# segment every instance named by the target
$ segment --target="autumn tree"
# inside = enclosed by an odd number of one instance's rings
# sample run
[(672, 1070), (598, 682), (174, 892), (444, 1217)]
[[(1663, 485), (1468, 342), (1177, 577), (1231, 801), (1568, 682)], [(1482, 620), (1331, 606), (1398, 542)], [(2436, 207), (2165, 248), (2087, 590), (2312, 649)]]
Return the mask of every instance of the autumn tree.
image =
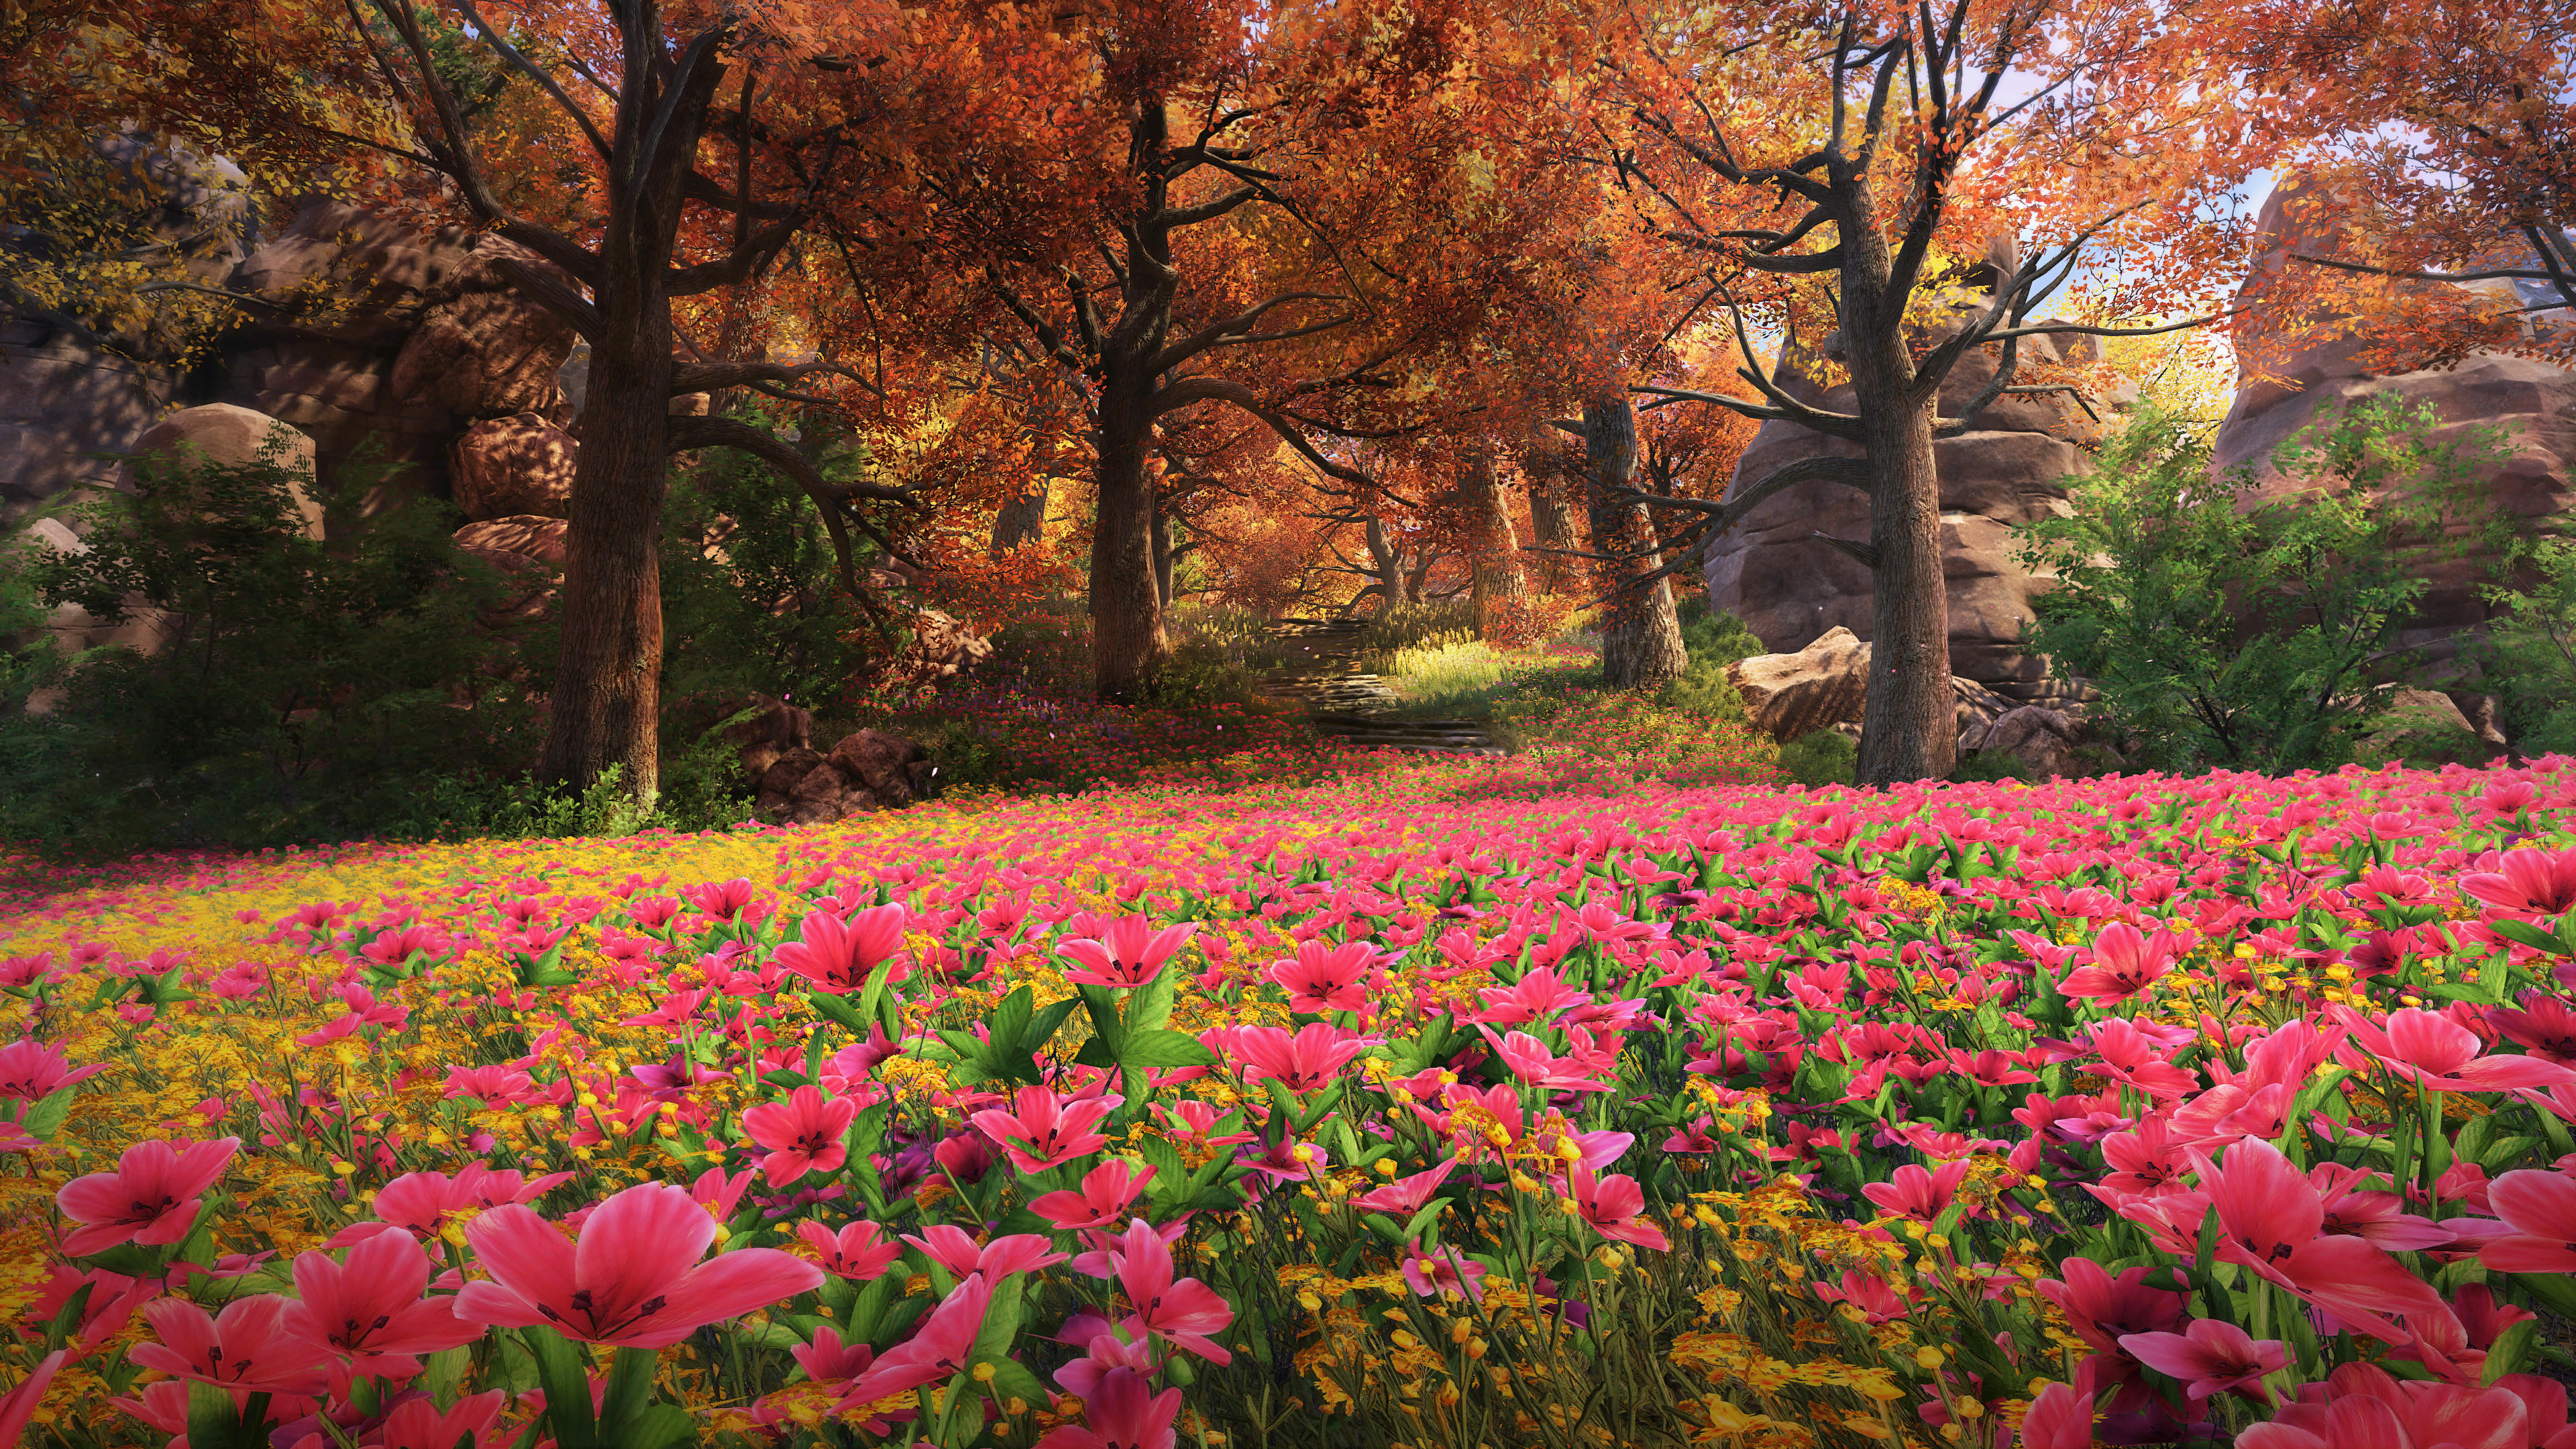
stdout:
[(2284, 178), (2308, 177), (2291, 222), (2325, 244), (2300, 248), (2289, 259), (2308, 272), (2275, 279), (2263, 322), (2291, 326), (2324, 312), (2373, 337), (2372, 361), (2391, 370), (2449, 362), (2478, 347), (2576, 365), (2576, 176), (2576, 11), (2556, 0), (2414, 0), (2371, 7), (2255, 2), (2241, 21), (2221, 31), (2228, 53), (2308, 131), (2275, 169)]
[[(2210, 277), (2235, 251), (2226, 193), (2250, 167), (2250, 130), (2231, 85), (2203, 66), (2197, 5), (2128, 0), (2107, 4), (1952, 0), (1945, 5), (1798, 3), (1632, 11), (1627, 63), (1604, 86), (1607, 160), (1634, 190), (1666, 244), (1702, 258), (1708, 302), (1738, 331), (1741, 375), (1760, 400), (1647, 383), (1641, 393), (1729, 408), (1753, 419), (1788, 422), (1858, 445), (1862, 458), (1814, 457), (1739, 483), (1723, 505), (1664, 500), (1708, 513), (1722, 529), (1786, 487), (1819, 479), (1862, 490), (1871, 498), (1871, 537), (1847, 546), (1874, 574), (1873, 658), (1858, 778), (1871, 784), (1947, 774), (1956, 758), (1935, 440), (1969, 431), (1983, 410), (2018, 387), (2019, 343), (2040, 335), (2135, 333), (2117, 322), (2174, 315), (2203, 302)], [(1852, 412), (1827, 411), (1791, 393), (1783, 369), (1757, 355), (1756, 329), (1782, 334), (1782, 354), (1831, 358), (1858, 398)], [(1942, 381), (1978, 348), (1996, 357), (1993, 376), (1955, 416), (1936, 411)], [(2087, 264), (2099, 280), (2068, 319), (2034, 322), (2038, 307)], [(1952, 301), (1968, 280), (1992, 280), (1991, 299), (1963, 312)]]

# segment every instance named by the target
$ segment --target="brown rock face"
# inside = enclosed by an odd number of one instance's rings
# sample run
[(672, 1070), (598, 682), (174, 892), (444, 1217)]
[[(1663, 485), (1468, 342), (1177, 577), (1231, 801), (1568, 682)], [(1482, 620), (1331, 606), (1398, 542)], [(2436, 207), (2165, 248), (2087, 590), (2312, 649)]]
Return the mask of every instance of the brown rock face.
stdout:
[[(2100, 438), (2100, 427), (2063, 394), (2004, 396), (1978, 417), (1975, 431), (1933, 445), (1940, 483), (1951, 671), (2023, 703), (2049, 691), (2044, 665), (2021, 648), (2020, 629), (2030, 615), (2033, 580), (2013, 559), (2013, 526), (2071, 511), (2064, 479), (2092, 469), (2086, 447)], [(1873, 628), (1873, 579), (1867, 567), (1814, 536), (1862, 542), (1870, 536), (1868, 495), (1839, 483), (1811, 482), (1773, 496), (1706, 552), (1702, 566), (1713, 606), (1733, 612), (1774, 650), (1797, 651), (1838, 628), (1865, 640)], [(1756, 483), (1780, 466), (1809, 457), (1861, 457), (1860, 447), (1787, 423), (1765, 422), (1740, 459), (1730, 492)], [(1954, 416), (1992, 376), (1997, 359), (1982, 352), (1962, 360), (1943, 382), (1941, 415)], [(2017, 380), (2028, 380), (2039, 366), (2092, 360), (2089, 340), (2070, 339), (2065, 352), (2044, 336), (2023, 341)], [(1784, 391), (1819, 408), (1848, 414), (1856, 405), (1848, 385), (1826, 388), (1784, 367)]]
[[(2475, 353), (2453, 369), (2372, 375), (2359, 364), (2363, 339), (2330, 336), (2321, 328), (2279, 330), (2244, 349), (2239, 392), (2215, 439), (2213, 467), (2222, 473), (2243, 464), (2254, 469), (2255, 486), (2239, 498), (2247, 504), (2294, 496), (2299, 486), (2279, 474), (2268, 461), (2273, 451), (2327, 411), (2380, 397), (2430, 406), (2438, 419), (2434, 441), (2455, 440), (2477, 425), (2511, 424), (2510, 456), (2485, 480), (2490, 504), (2525, 530), (2576, 505), (2576, 372), (2528, 359)], [(2457, 657), (2462, 638), (2479, 630), (2490, 613), (2481, 589), (2492, 582), (2488, 557), (2425, 560), (2421, 572), (2430, 587), (2395, 643), (2420, 650), (2438, 667)], [(2295, 179), (2276, 189), (2261, 218), (2264, 251), (2240, 301), (2259, 300), (2266, 277), (2285, 265), (2288, 251), (2333, 254), (2333, 238), (2314, 236), (2286, 212), (2285, 197), (2297, 194)], [(2287, 375), (2288, 384), (2262, 379), (2262, 372)]]
[(577, 443), (536, 413), (523, 413), (476, 424), (459, 438), (454, 449), (452, 473), (455, 502), (470, 520), (482, 521), (515, 515), (567, 517), (577, 456)]
[(1858, 722), (1863, 714), (1871, 649), (1845, 628), (1836, 626), (1798, 652), (1751, 657), (1727, 666), (1727, 677), (1743, 696), (1755, 727), (1783, 742), (1838, 724)]
[(525, 412), (556, 416), (565, 402), (556, 377), (572, 349), (575, 335), (569, 324), (521, 296), (495, 263), (508, 260), (552, 275), (569, 287), (571, 279), (524, 248), (496, 237), (483, 237), (442, 288), (395, 359), (388, 385), (394, 398), (426, 402), (462, 418), (487, 418)]
[(810, 749), (812, 733), (811, 711), (762, 696), (755, 696), (752, 702), (761, 712), (725, 729), (725, 737), (738, 747), (745, 774), (755, 780), (762, 780), (776, 763), (795, 750)]
[(210, 404), (174, 412), (145, 430), (131, 449), (138, 463), (130, 465), (122, 482), (131, 489), (147, 477), (145, 459), (191, 471), (203, 465), (236, 466), (268, 457), (290, 475), (289, 491), (303, 518), (307, 536), (319, 540), (324, 533), (324, 513), (316, 498), (316, 446), (310, 437), (275, 417), (229, 404)]
[(873, 730), (861, 730), (843, 739), (828, 757), (802, 745), (787, 748), (768, 767), (759, 780), (757, 807), (762, 813), (795, 824), (825, 823), (868, 810), (897, 808), (936, 794), (936, 768), (923, 747), (909, 739)]
[(2078, 766), (2075, 751), (2083, 733), (2080, 724), (2064, 712), (2043, 707), (2025, 706), (2006, 713), (1989, 724), (1969, 732), (1974, 742), (1964, 737), (1961, 748), (2006, 755), (2019, 759), (2041, 777), (2053, 778), (2073, 774)]
[(536, 515), (513, 515), (465, 525), (453, 535), (460, 545), (470, 548), (509, 552), (528, 557), (560, 572), (565, 564), (568, 526), (564, 520)]

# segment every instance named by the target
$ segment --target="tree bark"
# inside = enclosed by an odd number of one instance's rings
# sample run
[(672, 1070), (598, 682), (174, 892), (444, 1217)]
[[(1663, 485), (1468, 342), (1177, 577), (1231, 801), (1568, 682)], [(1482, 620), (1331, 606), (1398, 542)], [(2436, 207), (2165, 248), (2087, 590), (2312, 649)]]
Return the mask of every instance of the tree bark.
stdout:
[(1858, 784), (1881, 784), (1946, 777), (1956, 765), (1956, 701), (1950, 671), (1939, 485), (1933, 443), (1938, 388), (1920, 388), (1905, 329), (1904, 298), (1890, 288), (1894, 260), (1876, 218), (1873, 188), (1866, 176), (1855, 176), (1838, 192), (1845, 209), (1836, 227), (1847, 256), (1840, 272), (1844, 349), (1872, 473), (1873, 624), (1871, 665), (1856, 775)]
[(1159, 605), (1167, 614), (1174, 604), (1174, 572), (1176, 560), (1171, 530), (1171, 514), (1165, 501), (1157, 495), (1152, 512), (1150, 538), (1154, 571)]
[(1497, 631), (1499, 612), (1507, 601), (1517, 601), (1527, 595), (1527, 583), (1518, 560), (1518, 541), (1510, 513), (1508, 495), (1490, 451), (1480, 447), (1470, 453), (1462, 480), (1462, 501), (1467, 514), (1473, 602), (1480, 636), (1490, 637)]
[(1636, 582), (1662, 567), (1653, 521), (1645, 505), (1617, 497), (1614, 490), (1632, 487), (1639, 459), (1633, 409), (1624, 397), (1586, 404), (1585, 423), (1591, 533), (1596, 551), (1629, 557), (1601, 564), (1600, 575), (1607, 598), (1602, 634), (1603, 679), (1613, 689), (1654, 691), (1679, 677), (1687, 660), (1668, 580), (1641, 586)]
[(1097, 504), (1089, 583), (1095, 687), (1101, 699), (1119, 703), (1136, 703), (1148, 694), (1169, 652), (1152, 538), (1156, 505), (1154, 481), (1146, 466), (1152, 425), (1148, 409), (1153, 380), (1113, 352), (1100, 399), (1096, 485)]
[[(1576, 511), (1566, 493), (1567, 459), (1561, 448), (1543, 440), (1534, 442), (1524, 454), (1523, 469), (1528, 488), (1536, 543), (1543, 550), (1575, 550), (1580, 548)], [(1564, 553), (1541, 553), (1538, 567), (1543, 592), (1563, 593), (1569, 573), (1569, 560)]]
[(1372, 514), (1366, 525), (1365, 538), (1382, 597), (1383, 613), (1390, 615), (1417, 602), (1400, 547), (1388, 539), (1382, 519)]

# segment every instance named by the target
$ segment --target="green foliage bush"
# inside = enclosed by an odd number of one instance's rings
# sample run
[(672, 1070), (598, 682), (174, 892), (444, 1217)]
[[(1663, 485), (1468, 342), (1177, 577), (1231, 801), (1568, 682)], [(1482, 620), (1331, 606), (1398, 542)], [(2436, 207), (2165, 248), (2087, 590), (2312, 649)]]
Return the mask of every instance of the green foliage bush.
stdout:
[(1677, 606), (1687, 659), (1683, 674), (1664, 689), (1659, 701), (1667, 707), (1703, 718), (1750, 721), (1740, 692), (1726, 677), (1727, 665), (1769, 652), (1758, 637), (1734, 614), (1712, 608), (1704, 598), (1693, 597)]
[(2254, 482), (2248, 467), (2211, 479), (2208, 441), (2171, 415), (2147, 407), (2100, 452), (2098, 473), (2073, 481), (2074, 516), (2043, 520), (2022, 530), (2022, 560), (2058, 583), (2039, 599), (2025, 638), (2057, 668), (2100, 689), (2102, 713), (2136, 766), (2182, 771), (2218, 766), (2278, 773), (2345, 763), (2386, 706), (2385, 684), (2406, 679), (2410, 661), (2392, 642), (2424, 588), (2424, 567), (2495, 524), (2480, 508), (2476, 486), (2502, 455), (2502, 428), (2478, 428), (2462, 439), (2436, 444), (2431, 408), (2378, 399), (2322, 418), (2278, 449), (2275, 466), (2310, 485), (2300, 496), (2241, 510), (2235, 499)]
[[(709, 449), (675, 475), (665, 518), (662, 576), (666, 648), (663, 690), (672, 718), (695, 726), (709, 711), (685, 707), (692, 702), (733, 700), (758, 692), (826, 710), (845, 703), (880, 645), (841, 582), (831, 540), (811, 499), (767, 464), (741, 450)], [(828, 452), (820, 462), (828, 477), (858, 466), (851, 457)], [(852, 541), (860, 568), (875, 560), (874, 546), (863, 538)], [(741, 419), (775, 433), (778, 422), (766, 413), (746, 412)]]
[(2506, 732), (2520, 754), (2576, 753), (2576, 539), (2546, 538), (2538, 541), (2526, 555), (2538, 579), (2528, 592), (2501, 586), (2488, 590), (2489, 602), (2502, 612), (2490, 622), (2481, 664), (2487, 685), (2499, 693), (2504, 705)]
[[(75, 602), (99, 620), (149, 622), (163, 641), (152, 654), (116, 645), (61, 659), (42, 632), (23, 634), (0, 678), (0, 836), (96, 846), (257, 844), (353, 837), (406, 810), (426, 779), (489, 776), (525, 754), (532, 707), (496, 666), (502, 645), (477, 619), (504, 597), (495, 574), (455, 546), (445, 505), (415, 497), (349, 530), (361, 501), (382, 479), (382, 470), (355, 465), (327, 503), (332, 542), (312, 540), (275, 447), (245, 465), (167, 459), (144, 462), (136, 494), (107, 494), (77, 509), (88, 550), (66, 555), (23, 537), (0, 560), (9, 623), (26, 626), (44, 610)], [(31, 709), (39, 689), (60, 691), (51, 710)]]
[(1858, 743), (1844, 734), (1820, 729), (1779, 746), (1777, 765), (1795, 783), (1812, 787), (1851, 784), (1856, 774)]

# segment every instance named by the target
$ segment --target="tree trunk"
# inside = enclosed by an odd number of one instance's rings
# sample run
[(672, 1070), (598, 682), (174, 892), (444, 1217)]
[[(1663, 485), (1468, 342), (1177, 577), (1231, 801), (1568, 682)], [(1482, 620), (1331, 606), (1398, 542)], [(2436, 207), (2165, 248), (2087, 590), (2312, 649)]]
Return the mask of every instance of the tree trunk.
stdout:
[(647, 810), (658, 792), (658, 690), (662, 648), (659, 572), (661, 521), (667, 482), (672, 341), (669, 299), (661, 287), (661, 260), (619, 262), (636, 247), (632, 220), (621, 229), (614, 213), (604, 253), (611, 263), (598, 299), (603, 326), (593, 345), (583, 430), (569, 510), (566, 562), (557, 608), (561, 626), (560, 661), (550, 695), (549, 735), (539, 766), (540, 777), (581, 790), (613, 768), (620, 770), (622, 791)]
[(1400, 548), (1388, 539), (1382, 519), (1372, 515), (1366, 525), (1366, 540), (1382, 597), (1382, 616), (1388, 616), (1417, 602), (1412, 591)]
[(1850, 210), (1837, 221), (1842, 246), (1849, 249), (1842, 272), (1841, 307), (1845, 353), (1872, 472), (1873, 623), (1871, 667), (1855, 781), (1869, 785), (1946, 777), (1956, 765), (1956, 703), (1949, 664), (1939, 485), (1933, 443), (1936, 395), (1917, 396), (1915, 365), (1905, 336), (1904, 297), (1889, 294), (1892, 259), (1877, 222), (1870, 187), (1863, 177), (1845, 195)]
[(1591, 533), (1596, 551), (1632, 557), (1602, 564), (1599, 575), (1608, 598), (1602, 632), (1603, 679), (1612, 689), (1657, 690), (1679, 677), (1687, 660), (1670, 587), (1664, 578), (1642, 587), (1635, 582), (1662, 567), (1653, 522), (1645, 505), (1615, 497), (1613, 489), (1632, 487), (1639, 457), (1633, 408), (1624, 397), (1587, 404), (1585, 414)]
[(1479, 634), (1487, 638), (1496, 633), (1502, 606), (1527, 596), (1527, 584), (1517, 557), (1518, 543), (1509, 508), (1508, 496), (1490, 451), (1480, 447), (1470, 454), (1462, 482), (1463, 500), (1467, 513), (1473, 599)]
[(991, 552), (993, 557), (1000, 558), (1024, 546), (1041, 540), (1051, 488), (1051, 480), (1042, 476), (1033, 480), (1020, 496), (1004, 504), (997, 513), (992, 533)]
[[(1581, 548), (1575, 510), (1567, 495), (1564, 453), (1545, 443), (1536, 443), (1524, 457), (1524, 474), (1528, 485), (1536, 544), (1544, 550), (1573, 550)], [(1551, 594), (1565, 591), (1570, 561), (1564, 553), (1541, 553), (1538, 567), (1543, 591)]]
[(1091, 558), (1090, 589), (1095, 687), (1102, 700), (1133, 704), (1148, 694), (1169, 652), (1154, 550), (1155, 485), (1146, 467), (1146, 448), (1152, 427), (1146, 410), (1153, 379), (1112, 372), (1102, 388), (1096, 474), (1097, 508)]
[(1170, 514), (1162, 499), (1158, 495), (1152, 512), (1150, 538), (1158, 601), (1162, 609), (1168, 612), (1174, 603), (1174, 570), (1175, 564)]

